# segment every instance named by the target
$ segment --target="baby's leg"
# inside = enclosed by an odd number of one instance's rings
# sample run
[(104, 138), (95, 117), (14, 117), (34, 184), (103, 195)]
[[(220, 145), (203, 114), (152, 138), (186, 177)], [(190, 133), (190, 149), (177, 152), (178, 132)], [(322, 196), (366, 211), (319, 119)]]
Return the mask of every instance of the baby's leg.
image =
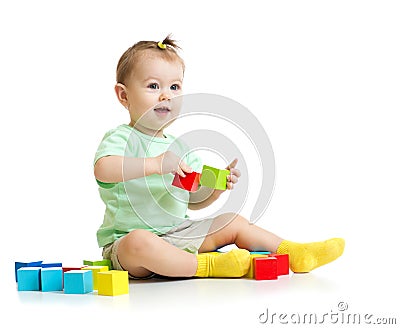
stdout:
[(175, 277), (190, 277), (194, 275), (197, 269), (197, 260), (195, 255), (182, 250), (170, 244), (151, 232), (144, 230), (134, 230), (121, 239), (117, 252), (119, 262), (122, 267), (135, 277), (146, 277), (152, 273), (156, 273), (161, 275)]
[(343, 253), (344, 247), (344, 240), (339, 238), (331, 239), (326, 241), (309, 243), (297, 243), (282, 239), (276, 235), (248, 222), (245, 218), (236, 214), (229, 213), (218, 216), (214, 221), (210, 229), (209, 234), (204, 241), (199, 251), (202, 252), (211, 251), (223, 246), (230, 244), (235, 244), (240, 248), (246, 249), (252, 251), (262, 251), (262, 250), (280, 253), (285, 253), (289, 254), (290, 266), (293, 272), (308, 272), (318, 267), (326, 264), (336, 259)]
[(154, 234), (145, 230), (136, 230), (131, 232), (122, 238), (118, 246), (117, 254), (120, 265), (132, 275), (136, 277), (145, 277), (153, 273), (171, 277), (190, 277), (194, 276), (209, 277), (240, 277), (246, 274), (249, 268), (249, 252), (246, 250), (237, 250), (221, 255), (195, 255), (180, 249), (170, 244)]
[(212, 251), (224, 246), (231, 244), (236, 244), (237, 247), (249, 250), (250, 251), (268, 251), (275, 252), (284, 239), (255, 225), (250, 224), (247, 219), (237, 214), (231, 213), (227, 213), (216, 217), (210, 228), (209, 233), (198, 251), (203, 252)]

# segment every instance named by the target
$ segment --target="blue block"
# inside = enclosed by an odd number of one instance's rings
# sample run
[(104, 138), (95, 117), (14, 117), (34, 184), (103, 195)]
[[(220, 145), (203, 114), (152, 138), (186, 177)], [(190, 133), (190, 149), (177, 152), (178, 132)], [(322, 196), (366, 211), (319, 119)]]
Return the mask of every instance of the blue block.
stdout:
[(64, 294), (85, 294), (93, 291), (93, 275), (91, 270), (72, 270), (64, 273)]
[(18, 269), (17, 272), (18, 287), (18, 291), (39, 291), (41, 288), (41, 267), (24, 267)]
[(15, 262), (15, 276), (16, 282), (18, 282), (17, 273), (18, 269), (24, 267), (40, 267), (42, 263), (42, 261), (36, 261), (34, 262)]
[(63, 271), (61, 267), (46, 267), (41, 269), (41, 289), (43, 292), (50, 291), (62, 291), (63, 289)]
[(62, 263), (57, 262), (55, 263), (43, 263), (40, 265), (42, 268), (55, 267), (62, 267)]
[(263, 255), (267, 254), (271, 254), (271, 252), (267, 251), (253, 251), (249, 253), (252, 254), (258, 254), (262, 255), (265, 254)]

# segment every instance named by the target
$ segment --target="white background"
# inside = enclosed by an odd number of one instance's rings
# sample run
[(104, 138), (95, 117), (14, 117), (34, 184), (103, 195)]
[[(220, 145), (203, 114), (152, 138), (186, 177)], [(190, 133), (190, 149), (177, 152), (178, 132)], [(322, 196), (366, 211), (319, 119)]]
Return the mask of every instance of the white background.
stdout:
[[(113, 91), (116, 64), (122, 52), (138, 40), (161, 40), (171, 31), (183, 49), (182, 55), (186, 62), (185, 93), (207, 92), (226, 96), (242, 104), (258, 117), (268, 134), (274, 148), (277, 172), (275, 190), (268, 211), (258, 224), (288, 239), (311, 242), (339, 235), (347, 240), (346, 250), (343, 258), (313, 275), (328, 276), (330, 281), (340, 285), (340, 295), (360, 311), (379, 310), (394, 315), (395, 307), (385, 296), (400, 293), (395, 272), (398, 254), (398, 230), (394, 228), (400, 218), (400, 156), (399, 152), (400, 68), (400, 7), (397, 1), (203, 1), (190, 3), (186, 1), (37, 1), (2, 1), (0, 7), (0, 84), (1, 182), (2, 291), (1, 300), (9, 300), (11, 320), (24, 312), (13, 281), (14, 261), (41, 259), (79, 265), (83, 258), (99, 258), (95, 233), (102, 220), (103, 208), (92, 172), (93, 155), (104, 133), (109, 129), (128, 121), (128, 114), (117, 102)], [(336, 304), (338, 291), (331, 287), (310, 306)], [(233, 308), (236, 323), (254, 324), (249, 311), (242, 316), (240, 310)], [(309, 281), (307, 289), (296, 294), (297, 301), (309, 298), (318, 286)], [(286, 292), (285, 298), (293, 311), (290, 295)], [(194, 302), (185, 300), (176, 309)], [(257, 307), (262, 310), (265, 305), (259, 300)], [(217, 287), (212, 298), (219, 299)], [(86, 314), (78, 321), (91, 316)]]

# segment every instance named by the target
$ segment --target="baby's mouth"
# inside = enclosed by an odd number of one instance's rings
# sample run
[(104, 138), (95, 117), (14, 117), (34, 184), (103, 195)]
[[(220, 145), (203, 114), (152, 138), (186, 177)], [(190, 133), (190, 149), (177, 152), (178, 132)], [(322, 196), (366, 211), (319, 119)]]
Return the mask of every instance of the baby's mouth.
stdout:
[(166, 107), (167, 106), (163, 106), (161, 107), (155, 108), (154, 111), (161, 114), (167, 113), (171, 111), (170, 108)]

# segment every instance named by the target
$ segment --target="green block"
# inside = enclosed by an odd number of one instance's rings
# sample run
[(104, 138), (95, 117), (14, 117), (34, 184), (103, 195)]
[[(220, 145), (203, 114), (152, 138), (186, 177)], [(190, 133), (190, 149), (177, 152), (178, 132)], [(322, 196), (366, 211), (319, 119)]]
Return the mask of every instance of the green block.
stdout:
[(102, 260), (93, 261), (87, 260), (83, 260), (83, 264), (85, 265), (92, 266), (108, 266), (109, 269), (112, 269), (111, 262), (112, 261), (108, 259), (104, 259)]
[(230, 171), (225, 169), (219, 169), (212, 167), (204, 165), (202, 171), (200, 182), (201, 185), (204, 186), (215, 189), (222, 190), (226, 190), (227, 176), (230, 175)]

